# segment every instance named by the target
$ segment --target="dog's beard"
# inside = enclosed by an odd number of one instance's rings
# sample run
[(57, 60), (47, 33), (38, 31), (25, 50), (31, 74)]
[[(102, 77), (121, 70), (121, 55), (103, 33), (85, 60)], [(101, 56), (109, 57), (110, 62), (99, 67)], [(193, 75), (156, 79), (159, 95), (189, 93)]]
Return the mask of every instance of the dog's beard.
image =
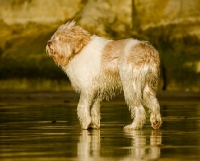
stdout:
[(52, 57), (55, 63), (59, 66), (66, 66), (68, 64), (69, 60), (69, 58), (70, 56), (65, 53), (71, 53), (70, 50), (70, 49), (66, 44), (64, 48), (64, 45), (58, 46), (60, 45), (56, 44), (50, 43), (52, 44), (48, 44), (46, 47), (46, 51), (50, 57)]
[(46, 53), (48, 53), (48, 55), (52, 57), (54, 55), (55, 55), (54, 51), (51, 47), (47, 45), (46, 48)]

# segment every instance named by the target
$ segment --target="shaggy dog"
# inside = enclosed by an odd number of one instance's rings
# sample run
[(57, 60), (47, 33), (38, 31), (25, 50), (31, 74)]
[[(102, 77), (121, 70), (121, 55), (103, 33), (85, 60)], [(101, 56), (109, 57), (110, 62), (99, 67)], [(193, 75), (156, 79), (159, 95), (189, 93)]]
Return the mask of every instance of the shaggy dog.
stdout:
[(158, 129), (162, 123), (159, 104), (156, 98), (156, 92), (159, 76), (159, 67), (160, 63), (158, 51), (146, 41), (140, 41), (132, 38), (115, 41), (92, 35), (79, 26), (76, 26), (74, 21), (72, 21), (60, 26), (48, 42), (46, 48), (47, 52), (54, 60), (56, 64), (62, 68), (69, 78), (75, 91), (80, 94), (80, 98), (77, 109), (78, 118), (79, 118), (82, 129), (88, 129), (92, 128), (97, 129), (100, 127), (100, 104), (103, 99), (110, 99), (121, 92), (123, 90), (126, 103), (129, 107), (133, 121), (130, 125), (125, 126), (124, 129), (141, 129), (146, 119), (146, 114), (144, 106), (149, 108), (150, 114), (150, 121), (153, 128)]

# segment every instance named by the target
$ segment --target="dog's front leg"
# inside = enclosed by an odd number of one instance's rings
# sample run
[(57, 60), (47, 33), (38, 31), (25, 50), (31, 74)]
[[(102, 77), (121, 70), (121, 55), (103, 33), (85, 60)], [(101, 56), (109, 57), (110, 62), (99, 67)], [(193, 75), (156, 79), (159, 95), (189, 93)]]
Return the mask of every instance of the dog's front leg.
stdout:
[(85, 93), (81, 93), (80, 98), (77, 109), (77, 112), (80, 123), (82, 127), (82, 129), (88, 129), (91, 122), (90, 109), (90, 107), (92, 103), (92, 98), (94, 98), (90, 95)]

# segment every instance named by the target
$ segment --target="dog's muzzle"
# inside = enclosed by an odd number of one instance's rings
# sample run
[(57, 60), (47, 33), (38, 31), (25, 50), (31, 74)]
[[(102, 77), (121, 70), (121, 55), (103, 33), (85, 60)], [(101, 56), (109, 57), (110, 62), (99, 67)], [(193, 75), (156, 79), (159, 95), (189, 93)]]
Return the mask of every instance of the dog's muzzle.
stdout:
[(50, 47), (52, 43), (52, 40), (49, 40), (47, 43), (48, 47)]
[(54, 54), (52, 47), (52, 40), (49, 40), (47, 43), (46, 49), (47, 53), (51, 56), (53, 54)]

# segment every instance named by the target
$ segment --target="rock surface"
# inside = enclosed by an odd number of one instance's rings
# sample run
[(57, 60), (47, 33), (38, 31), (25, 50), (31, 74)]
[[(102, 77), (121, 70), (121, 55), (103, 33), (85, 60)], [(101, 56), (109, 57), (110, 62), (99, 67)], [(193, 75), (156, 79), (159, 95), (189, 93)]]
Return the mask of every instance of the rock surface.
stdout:
[[(166, 86), (162, 89), (173, 90), (200, 91), (200, 39), (200, 0), (167, 0), (163, 1), (151, 0), (61, 0), (57, 1), (53, 0), (0, 0), (0, 25), (1, 27), (0, 42), (0, 65), (1, 79), (16, 77), (40, 77), (45, 75), (50, 79), (59, 77), (64, 78), (51, 60), (44, 54), (46, 42), (51, 36), (58, 26), (70, 20), (75, 19), (79, 25), (94, 34), (114, 39), (118, 39), (132, 37), (149, 41), (157, 48), (160, 53), (162, 61), (161, 86)], [(55, 71), (53, 76), (48, 74), (46, 68)], [(35, 75), (31, 72), (37, 71)]]

